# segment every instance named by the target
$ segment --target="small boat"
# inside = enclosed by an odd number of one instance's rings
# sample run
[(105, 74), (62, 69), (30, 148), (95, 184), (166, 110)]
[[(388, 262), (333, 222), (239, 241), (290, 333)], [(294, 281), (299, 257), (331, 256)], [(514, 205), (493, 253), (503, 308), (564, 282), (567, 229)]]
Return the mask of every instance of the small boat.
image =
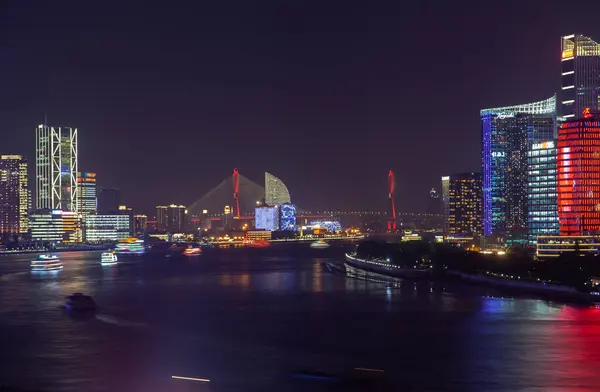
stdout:
[(319, 241), (312, 242), (310, 246), (312, 248), (327, 248), (330, 246), (326, 241), (322, 240), (317, 240)]
[(88, 296), (81, 293), (75, 293), (71, 295), (64, 298), (66, 298), (65, 308), (68, 310), (81, 311), (87, 311), (96, 310), (97, 306), (95, 302), (90, 295)]
[(186, 256), (197, 256), (202, 254), (202, 249), (198, 247), (192, 247), (190, 246), (183, 251), (183, 254)]
[(37, 257), (37, 259), (31, 261), (31, 272), (38, 272), (57, 271), (63, 269), (63, 265), (60, 261), (59, 257), (55, 255), (42, 254)]
[(103, 252), (101, 256), (101, 264), (105, 265), (116, 264), (118, 259), (117, 260), (117, 256), (115, 252)]

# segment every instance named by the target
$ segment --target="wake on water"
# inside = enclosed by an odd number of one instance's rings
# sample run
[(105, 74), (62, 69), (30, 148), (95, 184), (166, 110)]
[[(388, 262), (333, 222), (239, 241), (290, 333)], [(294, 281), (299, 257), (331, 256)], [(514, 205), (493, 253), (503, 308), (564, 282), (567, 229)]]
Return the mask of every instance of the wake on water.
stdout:
[(124, 327), (146, 327), (147, 325), (146, 323), (142, 323), (132, 322), (121, 319), (120, 318), (108, 315), (95, 315), (96, 319), (103, 322)]

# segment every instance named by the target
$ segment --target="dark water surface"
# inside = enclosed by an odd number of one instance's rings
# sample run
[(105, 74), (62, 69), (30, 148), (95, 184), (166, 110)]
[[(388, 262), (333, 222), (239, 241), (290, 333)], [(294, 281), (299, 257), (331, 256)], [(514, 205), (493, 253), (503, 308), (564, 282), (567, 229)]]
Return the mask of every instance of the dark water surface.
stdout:
[[(30, 255), (0, 256), (0, 383), (45, 391), (298, 391), (353, 390), (354, 385), (344, 386), (292, 379), (292, 371), (307, 368), (340, 374), (356, 367), (383, 369), (382, 384), (366, 386), (359, 390), (431, 391), (436, 390), (477, 391), (600, 391), (600, 308), (580, 307), (534, 299), (490, 297), (497, 294), (478, 287), (443, 287), (426, 283), (407, 283), (399, 288), (388, 288), (383, 284), (359, 281), (328, 273), (322, 264), (327, 261), (342, 262), (344, 248), (342, 244), (326, 249), (310, 249), (305, 243), (258, 249), (239, 248), (207, 250), (201, 257), (171, 258), (152, 256), (122, 258), (117, 266), (100, 266), (98, 252), (61, 253), (65, 269), (54, 275), (32, 275), (29, 270)], [(65, 296), (76, 291), (92, 295), (100, 306), (98, 314), (89, 318), (68, 316), (61, 308)], [(211, 379), (210, 384), (171, 380), (172, 375)]]

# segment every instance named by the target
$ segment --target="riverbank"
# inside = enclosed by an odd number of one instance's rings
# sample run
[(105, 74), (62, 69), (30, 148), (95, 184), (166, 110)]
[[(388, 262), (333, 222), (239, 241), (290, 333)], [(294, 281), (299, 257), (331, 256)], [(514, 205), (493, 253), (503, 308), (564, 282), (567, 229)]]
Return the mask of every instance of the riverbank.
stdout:
[(440, 271), (434, 270), (433, 266), (428, 270), (423, 268), (412, 273), (410, 269), (387, 263), (382, 260), (370, 260), (358, 258), (355, 254), (349, 253), (345, 255), (346, 261), (344, 265), (346, 275), (350, 277), (385, 283), (395, 283), (403, 279), (411, 280), (424, 278), (432, 280), (444, 280), (462, 282), (466, 284), (488, 286), (500, 289), (513, 293), (528, 293), (570, 301), (600, 302), (600, 292), (596, 289), (589, 287), (583, 289), (568, 285), (542, 280), (541, 278), (523, 277), (516, 275), (494, 273), (489, 271), (467, 272), (449, 269), (444, 269)]

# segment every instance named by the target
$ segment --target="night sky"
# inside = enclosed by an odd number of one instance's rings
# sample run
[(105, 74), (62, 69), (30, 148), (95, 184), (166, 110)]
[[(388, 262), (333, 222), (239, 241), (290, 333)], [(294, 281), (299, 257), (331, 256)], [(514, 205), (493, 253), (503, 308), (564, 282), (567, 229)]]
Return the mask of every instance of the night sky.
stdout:
[(219, 2), (162, 2), (162, 7), (139, 2), (4, 1), (0, 7), (0, 111), (1, 153), (25, 154), (34, 162), (34, 130), (48, 112), (49, 125), (71, 125), (79, 128), (80, 170), (97, 172), (100, 186), (121, 188), (124, 202), (140, 212), (152, 213), (155, 204), (174, 203), (191, 204), (238, 167), (241, 174), (262, 184), (264, 170), (273, 173), (289, 186), (293, 202), (306, 209), (380, 210), (386, 208), (387, 169), (396, 171), (399, 211), (424, 211), (429, 187), (438, 187), (441, 174), (480, 170), (480, 109), (545, 99), (560, 89), (560, 36), (578, 31), (600, 41), (600, 1), (555, 2), (546, 0), (466, 1), (380, 1), (258, 2), (235, 0)]

